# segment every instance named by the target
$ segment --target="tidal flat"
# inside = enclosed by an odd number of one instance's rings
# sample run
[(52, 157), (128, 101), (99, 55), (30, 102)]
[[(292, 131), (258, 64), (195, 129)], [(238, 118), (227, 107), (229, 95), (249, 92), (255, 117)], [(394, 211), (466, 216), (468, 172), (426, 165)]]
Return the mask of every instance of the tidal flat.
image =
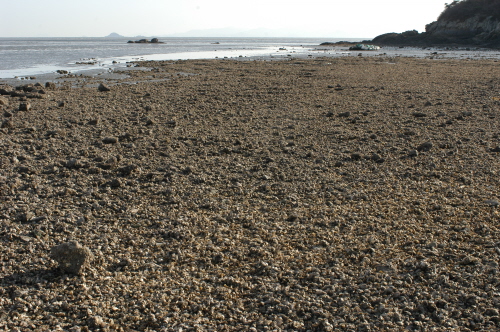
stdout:
[[(14, 331), (439, 331), (495, 330), (500, 328), (499, 258), (500, 254), (500, 68), (497, 60), (453, 60), (363, 56), (355, 57), (253, 61), (226, 59), (140, 62), (138, 70), (116, 79), (87, 78), (84, 82), (47, 83), (1, 86), (0, 176), (0, 329)], [(64, 273), (50, 255), (51, 249), (70, 240), (76, 242), (91, 253), (84, 268), (76, 275)]]

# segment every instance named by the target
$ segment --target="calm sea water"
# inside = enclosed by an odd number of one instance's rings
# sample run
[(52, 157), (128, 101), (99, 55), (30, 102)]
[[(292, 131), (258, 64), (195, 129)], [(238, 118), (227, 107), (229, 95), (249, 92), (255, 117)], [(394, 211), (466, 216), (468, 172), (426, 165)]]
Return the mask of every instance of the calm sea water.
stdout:
[[(109, 66), (115, 61), (123, 64), (128, 61), (133, 61), (138, 59), (151, 60), (167, 60), (258, 56), (269, 56), (285, 48), (289, 51), (304, 52), (313, 48), (325, 41), (339, 41), (340, 39), (331, 40), (308, 38), (177, 38), (159, 38), (164, 44), (130, 44), (126, 42), (131, 38), (0, 38), (0, 78), (8, 78), (34, 75), (54, 72), (61, 69), (75, 72)], [(82, 65), (76, 63), (94, 61), (96, 65)]]
[[(76, 74), (85, 71), (102, 71), (127, 66), (127, 62), (143, 60), (211, 59), (216, 58), (257, 57), (269, 58), (273, 57), (302, 56), (335, 56), (358, 55), (358, 51), (348, 52), (338, 49), (322, 50), (319, 45), (324, 41), (334, 42), (346, 39), (290, 38), (160, 38), (161, 44), (140, 44), (126, 43), (131, 38), (106, 38), (0, 38), (0, 79), (8, 79), (54, 73), (58, 70), (66, 70)], [(469, 59), (488, 58), (500, 59), (500, 54), (498, 50), (463, 50), (408, 48), (384, 48), (379, 51), (363, 53), (367, 56), (380, 55), (443, 58), (465, 58)], [(84, 64), (78, 62), (96, 62), (92, 65)], [(363, 39), (351, 39), (349, 41), (360, 41)]]

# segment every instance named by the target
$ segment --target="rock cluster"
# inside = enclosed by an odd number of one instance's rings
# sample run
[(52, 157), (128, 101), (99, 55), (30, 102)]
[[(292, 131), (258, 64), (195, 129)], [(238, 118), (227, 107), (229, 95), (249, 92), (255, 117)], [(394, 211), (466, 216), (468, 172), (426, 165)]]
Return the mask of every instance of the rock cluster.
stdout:
[[(0, 330), (13, 331), (148, 331), (491, 331), (500, 329), (499, 227), (500, 165), (499, 65), (493, 60), (442, 60), (356, 56), (352, 57), (278, 61), (201, 60), (140, 63), (141, 69), (120, 80), (87, 82), (88, 87), (72, 89), (60, 84), (46, 88), (45, 98), (31, 98), (29, 111), (20, 111), (20, 104), (28, 102), (29, 89), (0, 86), (6, 92), (1, 108), (0, 151)], [(99, 82), (107, 85), (111, 91), (99, 92)]]
[(163, 43), (158, 40), (158, 38), (152, 38), (151, 40), (143, 39), (138, 40), (134, 41), (132, 40), (130, 40), (126, 43), (142, 43), (140, 44), (147, 43)]

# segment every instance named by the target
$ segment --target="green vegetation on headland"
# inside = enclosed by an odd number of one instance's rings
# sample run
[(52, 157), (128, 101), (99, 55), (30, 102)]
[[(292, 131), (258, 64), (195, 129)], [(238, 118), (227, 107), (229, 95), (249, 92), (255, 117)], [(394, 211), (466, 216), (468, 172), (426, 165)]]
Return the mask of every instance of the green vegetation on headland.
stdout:
[(481, 19), (485, 19), (489, 17), (500, 20), (500, 1), (496, 0), (472, 0), (460, 1), (456, 0), (451, 3), (446, 5), (446, 7), (437, 20), (458, 21), (464, 21), (472, 17), (477, 17)]
[(438, 20), (426, 25), (425, 32), (420, 33), (415, 30), (408, 31), (400, 33), (388, 33), (377, 36), (371, 42), (378, 45), (417, 46), (471, 46), (495, 48), (500, 48), (500, 0), (456, 0), (451, 3), (447, 4), (443, 12), (439, 15)]

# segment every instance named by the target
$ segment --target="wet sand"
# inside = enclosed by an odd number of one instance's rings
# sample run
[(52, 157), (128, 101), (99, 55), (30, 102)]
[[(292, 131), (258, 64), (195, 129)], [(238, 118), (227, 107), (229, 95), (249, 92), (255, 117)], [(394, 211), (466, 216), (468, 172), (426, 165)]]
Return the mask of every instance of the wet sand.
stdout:
[[(274, 61), (198, 60), (140, 63), (152, 70), (128, 71), (128, 77), (105, 81), (111, 91), (98, 91), (99, 78), (88, 78), (84, 87), (72, 88), (74, 81), (54, 87), (27, 87), (0, 99), (2, 110), (0, 177), (0, 330), (37, 331), (58, 330), (75, 331), (373, 331), (428, 330), (443, 331), (494, 330), (500, 328), (499, 260), (500, 70), (496, 60), (448, 60), (383, 57), (344, 57)], [(80, 275), (64, 274), (50, 255), (51, 247), (73, 240), (88, 248), (93, 255)]]

